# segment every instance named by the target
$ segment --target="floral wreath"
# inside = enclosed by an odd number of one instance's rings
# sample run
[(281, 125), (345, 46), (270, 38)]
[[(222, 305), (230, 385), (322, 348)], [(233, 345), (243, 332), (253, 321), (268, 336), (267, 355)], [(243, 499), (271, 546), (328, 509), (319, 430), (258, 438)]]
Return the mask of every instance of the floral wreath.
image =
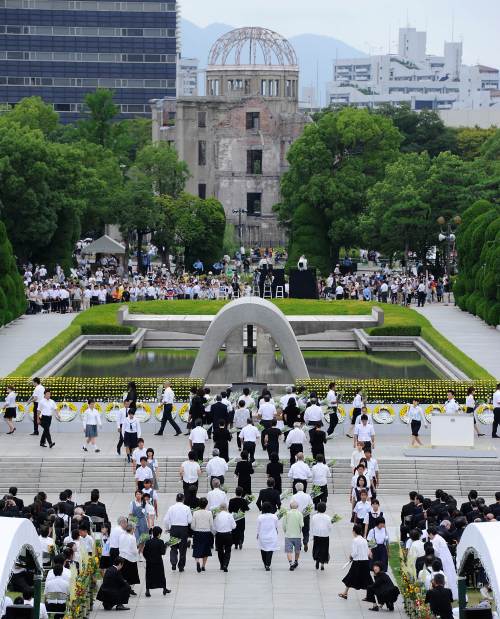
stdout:
[[(16, 403), (16, 415), (13, 420), (17, 423), (22, 421), (25, 415), (25, 407), (24, 405), (20, 403)], [(4, 414), (6, 409), (1, 407), (0, 412), (2, 414)]]
[(491, 425), (493, 422), (493, 406), (487, 403), (483, 403), (476, 409), (475, 413), (477, 418), (482, 424), (487, 425)]
[[(366, 410), (365, 412), (361, 412), (361, 413), (358, 417), (358, 418), (363, 414), (371, 414), (371, 411), (369, 407), (367, 406), (362, 406), (367, 409)], [(354, 407), (352, 407), (349, 412), (349, 417), (352, 421), (353, 415)]]
[(181, 421), (186, 422), (188, 421), (189, 413), (189, 406), (186, 402), (177, 410), (177, 414)]
[(381, 404), (374, 407), (372, 416), (375, 422), (381, 424), (390, 424), (394, 422), (395, 413), (394, 409), (391, 405), (385, 404)]
[(108, 403), (105, 408), (105, 416), (108, 422), (116, 422), (117, 418), (116, 413), (116, 411), (121, 409), (123, 405), (119, 402), (118, 401), (114, 401)]
[(59, 421), (64, 422), (69, 422), (73, 420), (76, 416), (78, 411), (76, 405), (71, 402), (64, 401), (57, 404), (57, 417)]
[(399, 416), (402, 423), (409, 424), (410, 422), (410, 418), (409, 420), (408, 413), (410, 408), (410, 404), (404, 404), (406, 405), (402, 406), (399, 412)]
[[(82, 415), (87, 411), (89, 407), (87, 402), (84, 402), (80, 410), (80, 414)], [(100, 413), (104, 412), (103, 411), (102, 405), (100, 403), (96, 402), (95, 401), (94, 408)]]
[[(159, 403), (156, 407), (154, 411), (154, 415), (157, 420), (161, 421), (163, 414), (164, 407), (163, 403)], [(174, 407), (173, 405), (172, 412), (172, 416), (174, 416), (175, 405)]]
[(434, 411), (438, 411), (440, 414), (444, 414), (445, 410), (444, 406), (440, 404), (431, 404), (425, 408), (425, 416), (426, 420), (430, 423), (432, 422), (432, 415)]
[(144, 402), (138, 402), (136, 406), (135, 414), (135, 418), (139, 420), (139, 422), (144, 423), (148, 422), (151, 416), (152, 410), (151, 406)]
[[(337, 411), (338, 423), (342, 423), (345, 421), (346, 413), (344, 407), (341, 405), (337, 405)], [(326, 412), (325, 415), (325, 420), (330, 423), (330, 415), (334, 412), (332, 411), (330, 412)], [(328, 410), (328, 407), (321, 407), (324, 409)]]

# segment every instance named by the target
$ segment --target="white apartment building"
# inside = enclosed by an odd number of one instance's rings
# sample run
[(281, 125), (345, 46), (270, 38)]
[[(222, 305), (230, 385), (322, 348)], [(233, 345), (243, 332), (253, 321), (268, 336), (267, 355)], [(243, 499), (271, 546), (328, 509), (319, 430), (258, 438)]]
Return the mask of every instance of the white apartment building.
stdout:
[(194, 96), (198, 96), (198, 70), (199, 60), (192, 58), (184, 58), (180, 57), (178, 60), (178, 68), (177, 72), (178, 78), (178, 87), (177, 92), (179, 97)]
[(462, 64), (462, 42), (445, 42), (443, 57), (426, 54), (426, 33), (418, 31), (414, 28), (401, 28), (399, 32), (398, 54), (377, 55), (361, 58), (337, 60), (334, 64), (333, 82), (327, 85), (327, 102), (333, 106), (343, 105), (372, 108), (386, 104), (398, 105), (409, 104), (413, 110), (430, 109), (436, 110), (489, 108), (500, 104), (499, 91), (500, 74), (498, 69), (480, 65), (470, 66)]

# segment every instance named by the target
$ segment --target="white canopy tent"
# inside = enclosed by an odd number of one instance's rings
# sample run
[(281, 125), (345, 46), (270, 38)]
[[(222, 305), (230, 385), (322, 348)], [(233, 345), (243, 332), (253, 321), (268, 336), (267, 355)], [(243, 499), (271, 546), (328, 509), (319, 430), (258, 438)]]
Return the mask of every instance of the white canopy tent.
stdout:
[(108, 235), (104, 235), (82, 249), (82, 254), (99, 254), (120, 255), (124, 255), (126, 251), (125, 246), (121, 244), (109, 236)]
[(457, 560), (458, 574), (460, 574), (466, 560), (472, 554), (480, 560), (487, 575), (490, 583), (495, 600), (497, 609), (500, 605), (500, 522), (485, 522), (483, 523), (472, 523), (467, 526), (462, 536), (457, 549)]
[(29, 520), (22, 518), (0, 518), (0, 609), (3, 605), (3, 601), (12, 570), (19, 556), (23, 551), (28, 550), (33, 558), (38, 569), (42, 570), (39, 561), (39, 557), (42, 551), (38, 535), (34, 526)]

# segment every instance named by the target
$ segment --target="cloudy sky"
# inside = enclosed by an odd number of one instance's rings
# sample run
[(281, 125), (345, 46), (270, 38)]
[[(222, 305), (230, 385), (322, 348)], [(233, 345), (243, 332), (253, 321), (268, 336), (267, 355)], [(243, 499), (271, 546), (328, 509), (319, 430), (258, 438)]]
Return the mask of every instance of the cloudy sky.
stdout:
[(464, 40), (464, 61), (471, 64), (478, 62), (496, 66), (500, 66), (500, 0), (350, 0), (232, 0), (180, 0), (182, 16), (200, 26), (221, 21), (235, 26), (256, 25), (271, 28), (286, 36), (307, 33), (321, 34), (335, 37), (359, 49), (373, 53), (387, 52), (391, 39), (392, 52), (396, 51), (397, 30), (408, 22), (412, 26), (428, 31), (428, 51), (438, 54), (442, 52), (443, 40), (451, 40), (454, 23), (455, 40)]

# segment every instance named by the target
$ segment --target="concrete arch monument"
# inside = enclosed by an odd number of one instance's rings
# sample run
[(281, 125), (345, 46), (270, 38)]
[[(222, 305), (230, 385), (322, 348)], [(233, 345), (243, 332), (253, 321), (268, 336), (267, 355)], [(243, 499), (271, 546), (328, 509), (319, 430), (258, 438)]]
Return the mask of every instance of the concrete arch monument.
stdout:
[(191, 378), (206, 378), (216, 360), (218, 352), (231, 333), (236, 329), (248, 324), (254, 324), (269, 332), (281, 351), (291, 374), (295, 378), (308, 378), (309, 374), (296, 337), (289, 322), (281, 310), (272, 303), (258, 297), (244, 297), (233, 301), (222, 308), (211, 322), (200, 348), (191, 372)]

